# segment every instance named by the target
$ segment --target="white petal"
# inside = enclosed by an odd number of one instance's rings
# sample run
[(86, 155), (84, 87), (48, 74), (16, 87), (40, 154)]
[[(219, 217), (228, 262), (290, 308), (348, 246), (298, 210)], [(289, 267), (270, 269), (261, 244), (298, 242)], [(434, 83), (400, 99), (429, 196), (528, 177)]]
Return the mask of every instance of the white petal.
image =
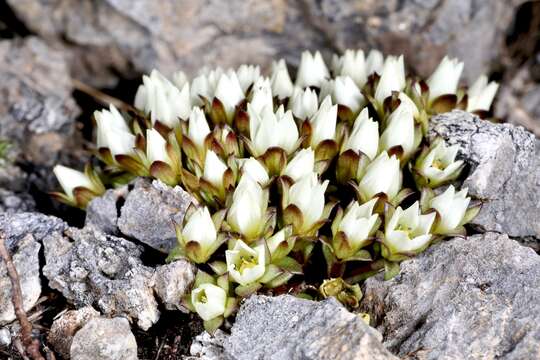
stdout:
[(223, 188), (223, 176), (228, 167), (224, 163), (213, 151), (209, 150), (206, 153), (204, 168), (203, 178), (219, 189)]
[(54, 173), (65, 193), (69, 197), (73, 200), (73, 189), (77, 187), (84, 187), (93, 190), (94, 186), (89, 178), (82, 172), (60, 165), (56, 165), (53, 169)]

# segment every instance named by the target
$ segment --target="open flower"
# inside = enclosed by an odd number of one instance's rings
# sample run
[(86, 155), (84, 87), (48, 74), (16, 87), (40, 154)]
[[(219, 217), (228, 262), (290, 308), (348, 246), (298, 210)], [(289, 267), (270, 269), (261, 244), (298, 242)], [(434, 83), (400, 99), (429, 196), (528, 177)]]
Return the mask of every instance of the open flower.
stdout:
[(228, 271), (233, 280), (241, 285), (245, 286), (257, 282), (264, 274), (266, 270), (266, 260), (265, 246), (261, 245), (251, 248), (241, 240), (237, 240), (233, 249), (225, 251), (226, 262)]
[(250, 135), (251, 143), (250, 149), (254, 156), (260, 156), (266, 153), (268, 149), (275, 147), (283, 149), (288, 155), (296, 149), (299, 136), (298, 129), (292, 115), (291, 111), (284, 111), (284, 107), (280, 106), (275, 114), (270, 107), (265, 107), (260, 115), (252, 109), (251, 104), (248, 104), (248, 111), (250, 118)]
[(437, 218), (434, 229), (434, 233), (443, 235), (462, 234), (464, 233), (463, 225), (467, 222), (468, 218), (466, 215), (470, 200), (467, 196), (468, 189), (465, 188), (456, 193), (454, 186), (450, 185), (443, 193), (431, 199), (429, 204), (430, 208), (436, 210), (439, 216)]
[(399, 159), (393, 154), (390, 158), (386, 152), (381, 152), (367, 167), (365, 173), (358, 185), (358, 190), (360, 197), (364, 202), (382, 194), (390, 201), (397, 195), (401, 188), (402, 184), (402, 176)]
[(337, 105), (332, 105), (332, 101), (328, 95), (321, 104), (319, 110), (309, 120), (311, 127), (311, 137), (310, 144), (312, 148), (316, 149), (321, 142), (325, 140), (334, 140), (336, 131), (337, 113)]
[(433, 73), (426, 82), (429, 87), (429, 97), (431, 101), (443, 95), (452, 95), (456, 94), (457, 88), (464, 64), (457, 59), (451, 59), (445, 56)]
[(171, 128), (177, 127), (179, 119), (187, 119), (191, 110), (191, 101), (189, 83), (185, 83), (181, 90), (156, 70), (153, 70), (149, 76), (143, 76), (143, 85), (139, 86), (135, 99), (135, 107), (151, 116), (152, 123), (159, 121), (163, 124)]
[(90, 167), (87, 166), (84, 173), (61, 165), (57, 165), (52, 169), (65, 194), (59, 193), (50, 193), (58, 200), (73, 206), (81, 208), (85, 208), (89, 201), (91, 201), (94, 197), (99, 196), (105, 192), (105, 188), (97, 176)]
[(430, 230), (437, 214), (433, 213), (421, 215), (418, 201), (405, 210), (400, 207), (398, 207), (387, 221), (385, 225), (384, 237), (382, 251), (382, 256), (391, 261), (398, 261), (422, 251), (428, 246), (431, 239)]
[(181, 253), (195, 263), (205, 263), (224, 241), (218, 238), (217, 229), (207, 207), (199, 207), (190, 216), (181, 230), (177, 225), (177, 236), (180, 246)]
[(256, 83), (260, 76), (260, 66), (242, 64), (237, 70), (236, 74), (242, 90), (245, 93), (252, 84)]
[(332, 69), (335, 75), (347, 76), (351, 78), (359, 88), (363, 87), (367, 81), (368, 74), (366, 66), (366, 61), (364, 53), (362, 50), (353, 50), (347, 49), (342, 56), (333, 55)]
[(126, 155), (133, 154), (135, 145), (135, 136), (132, 134), (123, 117), (112, 103), (110, 106), (110, 110), (95, 111), (94, 115), (97, 125), (97, 148), (100, 149), (107, 148), (110, 152), (113, 158), (117, 155)]
[(421, 135), (416, 133), (418, 131), (415, 127), (414, 115), (411, 108), (404, 102), (399, 105), (397, 109), (392, 112), (388, 119), (388, 124), (381, 136), (379, 143), (379, 151), (387, 150), (386, 151), (398, 146), (402, 148), (403, 156), (406, 160), (415, 151), (419, 143)]
[(204, 321), (208, 321), (223, 315), (225, 313), (227, 301), (227, 294), (222, 288), (216, 285), (208, 283), (205, 283), (200, 285), (191, 292), (191, 301), (197, 313)]
[(341, 211), (336, 217), (332, 226), (333, 233), (332, 247), (337, 258), (344, 259), (353, 258), (356, 253), (363, 247), (373, 242), (370, 238), (376, 231), (380, 223), (377, 214), (373, 214), (373, 209), (378, 199), (373, 199), (362, 205), (355, 201), (351, 202), (344, 214)]
[(281, 100), (290, 97), (293, 93), (294, 87), (287, 69), (287, 66), (284, 59), (282, 59), (277, 62), (273, 62), (272, 65), (271, 86), (273, 95)]
[(302, 88), (314, 86), (315, 87), (320, 87), (323, 82), (329, 77), (329, 72), (323, 59), (321, 55), (318, 51), (313, 55), (308, 51), (303, 51), (300, 63), (297, 74), (296, 82), (296, 86), (302, 87)]
[(474, 111), (489, 111), (494, 98), (499, 86), (499, 84), (493, 81), (488, 83), (488, 79), (486, 75), (481, 75), (473, 84), (468, 90), (467, 95), (468, 93), (467, 111), (471, 112)]
[(268, 196), (268, 191), (263, 189), (252, 177), (245, 173), (241, 178), (233, 194), (233, 199), (227, 215), (227, 222), (235, 232), (242, 234), (246, 241), (251, 242), (261, 235), (265, 228), (267, 216)]
[(317, 93), (313, 90), (308, 88), (304, 90), (303, 88), (295, 87), (292, 95), (289, 101), (289, 107), (297, 118), (303, 120), (307, 119), (313, 116), (316, 112), (318, 108), (318, 100)]
[(287, 165), (284, 170), (282, 175), (288, 176), (295, 182), (301, 178), (314, 172), (315, 160), (315, 154), (312, 148), (307, 148), (299, 151), (294, 157)]
[(442, 138), (438, 138), (433, 141), (429, 147), (424, 147), (421, 153), (418, 157), (412, 168), (414, 177), (416, 182), (419, 187), (426, 186), (433, 187), (437, 187), (441, 185), (455, 180), (459, 175), (464, 166), (464, 161), (455, 159), (460, 145), (447, 146)]
[(365, 105), (365, 99), (357, 86), (349, 76), (339, 76), (334, 79), (326, 82), (322, 85), (319, 97), (324, 99), (328, 95), (330, 95), (334, 103), (344, 106), (353, 114), (357, 114), (363, 105)]
[(364, 108), (356, 119), (353, 125), (352, 131), (343, 144), (341, 152), (344, 152), (348, 150), (352, 150), (358, 153), (360, 152), (368, 156), (370, 160), (373, 160), (377, 155), (379, 143), (379, 123), (375, 121), (369, 116), (368, 108)]
[(405, 86), (405, 72), (403, 55), (398, 57), (390, 56), (386, 58), (382, 72), (375, 94), (375, 98), (381, 105), (386, 98), (392, 94), (392, 91), (401, 91)]
[(311, 235), (325, 222), (325, 192), (329, 183), (328, 179), (320, 183), (315, 172), (303, 177), (296, 182), (289, 188), (285, 190), (283, 201), (284, 214), (285, 220), (288, 224), (292, 224), (294, 229), (294, 234), (307, 235)]

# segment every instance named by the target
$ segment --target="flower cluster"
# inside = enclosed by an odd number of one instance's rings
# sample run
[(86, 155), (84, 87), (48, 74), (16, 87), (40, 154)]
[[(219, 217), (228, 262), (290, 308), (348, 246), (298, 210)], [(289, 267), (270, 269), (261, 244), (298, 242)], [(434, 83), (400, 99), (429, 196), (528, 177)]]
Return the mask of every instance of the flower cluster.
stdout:
[(294, 80), (283, 60), (273, 63), (270, 75), (264, 76), (258, 66), (243, 65), (236, 69), (204, 70), (191, 80), (180, 71), (168, 79), (155, 70), (143, 79), (136, 96), (134, 108), (121, 113), (111, 105), (109, 110), (96, 111), (97, 132), (96, 155), (103, 164), (97, 171), (88, 167), (84, 174), (58, 165), (54, 170), (66, 194), (55, 193), (59, 199), (82, 208), (109, 185), (125, 184), (137, 176), (153, 177), (171, 186), (180, 185), (193, 195), (194, 201), (181, 224), (176, 224), (178, 244), (168, 259), (186, 258), (200, 266), (197, 280), (189, 297), (184, 300), (186, 307), (198, 313), (209, 331), (216, 329), (233, 312), (239, 299), (257, 291), (302, 293), (305, 289), (320, 285), (319, 296), (334, 296), (349, 305), (357, 305), (361, 292), (356, 283), (379, 271), (385, 271), (387, 279), (399, 271), (399, 262), (420, 252), (443, 237), (466, 234), (464, 226), (480, 210), (467, 195), (467, 189), (456, 191), (453, 185), (465, 164), (457, 158), (458, 146), (449, 146), (441, 139), (429, 142), (426, 136), (430, 116), (456, 108), (487, 114), (498, 87), (483, 76), (468, 90), (458, 87), (464, 63), (445, 57), (426, 82), (406, 75), (403, 56), (384, 56), (380, 53), (348, 50), (341, 56), (334, 56), (329, 67), (319, 53), (304, 52)]

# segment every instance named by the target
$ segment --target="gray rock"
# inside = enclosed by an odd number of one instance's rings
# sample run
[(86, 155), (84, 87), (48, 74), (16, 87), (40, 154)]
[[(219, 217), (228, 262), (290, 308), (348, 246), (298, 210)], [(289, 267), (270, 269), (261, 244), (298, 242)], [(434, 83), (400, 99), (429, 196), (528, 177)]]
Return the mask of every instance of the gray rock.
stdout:
[(410, 260), (402, 262), (400, 274), (390, 281), (384, 281), (378, 276), (367, 280), (364, 285), (364, 297), (361, 303), (362, 310), (368, 312), (384, 337), (386, 346), (403, 358), (440, 359), (537, 359), (540, 352), (540, 257), (531, 249), (520, 245), (506, 236), (492, 233), (464, 238), (457, 238), (432, 246), (424, 253)]
[(286, 295), (276, 297), (254, 296), (247, 299), (241, 307), (231, 331), (231, 335), (224, 342), (224, 356), (239, 360), (266, 359), (357, 359), (397, 359), (380, 344), (381, 336), (377, 331), (365, 324), (359, 316), (349, 312), (333, 298), (320, 302), (314, 302)]
[(127, 195), (128, 192), (127, 185), (116, 189), (108, 189), (102, 196), (94, 198), (88, 205), (86, 209), (85, 227), (93, 227), (105, 233), (115, 235), (118, 231), (117, 225), (118, 219), (118, 208), (121, 202)]
[(71, 347), (71, 360), (137, 360), (137, 346), (135, 338), (130, 329), (129, 323), (126, 319), (117, 317), (112, 319), (98, 318), (91, 319), (84, 327), (75, 334)]
[(25, 193), (16, 193), (12, 191), (0, 188), (0, 213), (5, 212), (9, 213), (22, 212), (26, 212), (34, 210), (35, 206), (35, 203), (33, 199), (29, 194)]
[[(41, 294), (41, 284), (39, 267), (39, 252), (41, 245), (37, 242), (31, 234), (29, 234), (16, 243), (16, 249), (12, 256), (13, 263), (18, 273), (22, 296), (23, 307), (27, 312), (35, 305)], [(16, 319), (15, 313), (12, 303), (12, 288), (10, 279), (8, 275), (5, 263), (1, 260), (0, 265), (0, 325), (4, 325)]]
[(0, 229), (4, 231), (6, 238), (6, 245), (9, 250), (13, 251), (19, 242), (22, 239), (29, 234), (31, 234), (37, 242), (41, 242), (44, 238), (53, 234), (62, 234), (68, 227), (68, 225), (60, 219), (53, 216), (49, 216), (38, 213), (31, 213), (18, 213), (12, 214), (0, 213)]
[(58, 0), (52, 3), (45, 0), (7, 0), (14, 11), (31, 30), (45, 38), (49, 43), (62, 47), (69, 53), (73, 72), (84, 81), (99, 85), (110, 83), (115, 71), (128, 76), (133, 75), (133, 70), (147, 72), (156, 67), (168, 74), (181, 68), (194, 75), (202, 63), (209, 66), (235, 67), (246, 62), (269, 66), (272, 59), (282, 57), (296, 65), (303, 49), (319, 49), (326, 53), (347, 48), (362, 48), (380, 47), (388, 53), (405, 52), (410, 65), (424, 76), (432, 70), (445, 53), (465, 59), (465, 76), (470, 80), (486, 70), (490, 62), (500, 55), (503, 41), (506, 27), (512, 20), (516, 6), (524, 1), (445, 0), (363, 1), (350, 0), (258, 1), (254, 0), (210, 1), (164, 1), (158, 8), (152, 0), (139, 0), (135, 6), (131, 0), (110, 0), (86, 3), (82, 6), (77, 6), (69, 0)]
[(177, 240), (173, 222), (182, 223), (185, 212), (192, 201), (192, 197), (179, 186), (172, 188), (157, 180), (151, 182), (145, 179), (138, 179), (135, 183), (134, 189), (130, 191), (122, 208), (118, 224), (120, 231), (125, 235), (136, 239), (156, 249), (164, 252), (168, 252), (177, 244)]
[(430, 137), (441, 136), (450, 144), (458, 144), (460, 148), (459, 154), (470, 166), (470, 171), (462, 186), (469, 188), (469, 194), (484, 201), (482, 209), (472, 224), (482, 231), (493, 231), (507, 234), (512, 237), (521, 238), (540, 238), (540, 144), (530, 132), (510, 124), (496, 124), (482, 120), (471, 114), (458, 110), (432, 118), (431, 122)]
[(195, 266), (188, 261), (184, 260), (180, 260), (158, 267), (155, 274), (155, 292), (164, 304), (166, 309), (171, 310), (182, 310), (180, 302), (186, 293), (189, 292), (194, 281), (197, 270)]
[(224, 344), (228, 336), (226, 333), (219, 329), (212, 335), (211, 335), (205, 331), (194, 338), (190, 350), (191, 356), (186, 356), (182, 358), (185, 360), (233, 360), (229, 355), (225, 353)]
[(59, 235), (49, 236), (43, 239), (46, 264), (43, 268), (43, 274), (49, 279), (49, 286), (61, 292), (64, 296), (78, 307), (89, 305), (95, 305), (106, 315), (123, 315), (131, 319), (136, 319), (139, 327), (146, 330), (159, 319), (159, 313), (153, 293), (154, 280), (154, 269), (144, 266), (140, 258), (142, 248), (124, 239), (103, 234), (93, 229), (84, 229), (80, 230), (71, 228), (67, 233), (70, 238)]
[(2, 328), (0, 328), (0, 347), (8, 347), (10, 344), (11, 346), (11, 334), (10, 330), (6, 327)]
[(93, 318), (97, 318), (101, 315), (90, 306), (75, 310), (69, 310), (64, 313), (54, 321), (47, 336), (47, 340), (56, 352), (60, 354), (63, 358), (68, 359), (70, 358), (70, 351), (73, 340), (75, 334)]

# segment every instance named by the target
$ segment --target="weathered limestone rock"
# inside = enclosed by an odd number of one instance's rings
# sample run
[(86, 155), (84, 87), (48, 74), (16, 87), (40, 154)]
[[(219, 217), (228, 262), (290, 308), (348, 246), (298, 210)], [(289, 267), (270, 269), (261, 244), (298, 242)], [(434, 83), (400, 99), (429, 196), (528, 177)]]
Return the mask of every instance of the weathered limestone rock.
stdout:
[(80, 330), (75, 335), (71, 347), (71, 359), (76, 360), (137, 360), (137, 347), (136, 340), (131, 331), (129, 323), (126, 319), (117, 317), (112, 319), (98, 318), (93, 318)]
[(70, 358), (70, 351), (73, 340), (75, 334), (93, 318), (97, 318), (101, 315), (90, 306), (75, 310), (70, 310), (64, 313), (57, 319), (53, 323), (47, 337), (48, 343), (51, 344), (55, 351), (60, 354), (63, 358), (68, 359)]
[(159, 313), (153, 293), (154, 279), (154, 270), (142, 264), (140, 247), (124, 239), (106, 235), (92, 229), (75, 229), (71, 228), (68, 232), (69, 238), (59, 235), (47, 237), (43, 240), (46, 264), (43, 268), (43, 274), (49, 279), (49, 286), (60, 291), (64, 296), (78, 307), (95, 304), (104, 315), (116, 315), (121, 314), (136, 320), (139, 327), (146, 330), (159, 319)]
[(432, 246), (424, 253), (402, 263), (400, 274), (390, 281), (384, 281), (378, 276), (367, 280), (364, 285), (364, 296), (361, 305), (371, 316), (377, 328), (384, 336), (384, 344), (401, 358), (440, 359), (537, 359), (540, 355), (540, 257), (531, 249), (520, 245), (506, 236), (492, 233), (464, 238), (457, 238)]
[(177, 240), (173, 222), (182, 223), (185, 212), (192, 201), (192, 197), (179, 186), (172, 188), (157, 180), (151, 181), (144, 179), (139, 179), (135, 181), (134, 189), (130, 191), (122, 208), (118, 224), (119, 229), (124, 235), (132, 237), (156, 249), (164, 252), (168, 252), (177, 244)]
[[(470, 166), (470, 171), (462, 186), (469, 188), (469, 194), (484, 201), (482, 209), (477, 217), (472, 221), (472, 225), (483, 231), (494, 231), (507, 234), (512, 237), (540, 239), (540, 142), (529, 132), (519, 127), (508, 124), (494, 124), (462, 111), (455, 111), (433, 117), (429, 137), (441, 136), (450, 144), (460, 145), (459, 157), (463, 158)], [(540, 249), (538, 242), (532, 242), (533, 247)]]
[(180, 305), (181, 299), (189, 292), (194, 281), (197, 270), (195, 266), (188, 261), (184, 260), (180, 260), (158, 267), (155, 274), (155, 290), (158, 296), (164, 304), (166, 309), (171, 310), (183, 309)]
[[(240, 309), (230, 335), (225, 340), (217, 338), (218, 344), (223, 343), (222, 357), (212, 357), (209, 352), (197, 346), (192, 348), (192, 355), (207, 354), (207, 359), (276, 359), (353, 359), (357, 360), (397, 359), (381, 345), (379, 333), (365, 324), (361, 318), (345, 309), (334, 299), (318, 302), (309, 301), (286, 295), (276, 297), (254, 296), (247, 299)], [(216, 347), (215, 343), (209, 346)], [(214, 348), (213, 353), (217, 353)]]
[(228, 336), (226, 333), (219, 329), (212, 335), (211, 335), (205, 331), (194, 338), (190, 350), (190, 354), (193, 356), (187, 356), (183, 357), (183, 360), (233, 360), (230, 356), (224, 352), (224, 343)]
[(85, 227), (93, 227), (105, 233), (115, 235), (118, 231), (117, 225), (119, 214), (118, 215), (120, 203), (124, 200), (128, 193), (127, 185), (116, 189), (108, 189), (102, 196), (94, 198), (88, 205), (86, 209)]
[(35, 207), (35, 202), (31, 196), (25, 193), (17, 193), (7, 190), (0, 188), (0, 213), (5, 212), (10, 213), (21, 212), (25, 212), (32, 211)]

